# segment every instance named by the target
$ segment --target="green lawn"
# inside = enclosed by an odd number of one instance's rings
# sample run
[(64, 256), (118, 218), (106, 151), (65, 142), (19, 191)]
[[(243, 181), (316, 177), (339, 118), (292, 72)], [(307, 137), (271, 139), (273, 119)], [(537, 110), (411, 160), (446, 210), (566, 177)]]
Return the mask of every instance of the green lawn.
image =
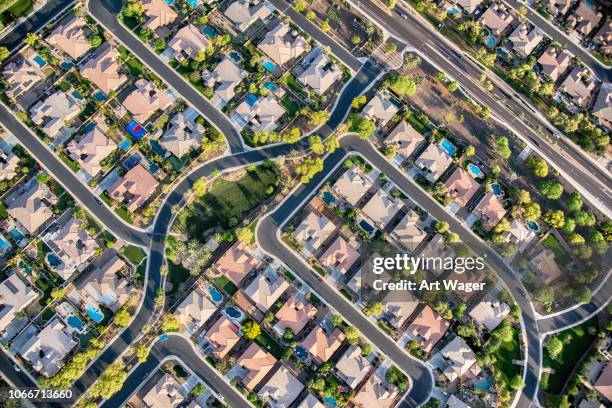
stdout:
[(286, 109), (289, 116), (290, 117), (292, 117), (299, 112), (299, 104), (292, 99), (289, 95), (286, 95), (282, 98), (281, 103), (285, 108)]
[(139, 265), (145, 257), (146, 253), (140, 248), (132, 245), (128, 245), (120, 248), (120, 253), (126, 257), (134, 265)]
[(262, 349), (266, 350), (276, 358), (281, 359), (284, 351), (282, 347), (268, 334), (262, 330), (258, 337), (254, 340)]
[(512, 363), (512, 360), (519, 360), (521, 359), (519, 330), (514, 329), (514, 335), (512, 341), (506, 342), (502, 342), (500, 347), (495, 353), (496, 360), (495, 365), (496, 371), (500, 373), (506, 383), (508, 384), (511, 378), (520, 373), (521, 367)]
[[(596, 316), (580, 325), (558, 334), (559, 338), (564, 344), (561, 354), (554, 360), (549, 357), (545, 349), (544, 352), (544, 367), (555, 369), (553, 376), (547, 373), (542, 374), (541, 386), (542, 390), (552, 394), (559, 394), (565, 382), (568, 378), (582, 356), (596, 339), (597, 335), (598, 322)], [(589, 333), (589, 328), (594, 328), (593, 333)]]
[(178, 222), (184, 225), (190, 238), (200, 239), (203, 243), (211, 233), (211, 229), (218, 226), (227, 229), (237, 226), (251, 211), (262, 203), (269, 195), (266, 190), (271, 186), (275, 189), (278, 181), (277, 170), (275, 166), (260, 165), (254, 170), (246, 173), (243, 177), (235, 181), (227, 181), (222, 178), (217, 178), (212, 184), (207, 194), (198, 198), (186, 209), (180, 214)]
[(563, 247), (554, 234), (550, 233), (543, 241), (542, 239), (542, 244), (544, 247), (553, 251), (556, 262), (560, 265), (565, 265), (571, 262), (571, 257)]
[(234, 283), (233, 283), (225, 276), (223, 275), (216, 278), (214, 278), (214, 283), (219, 287), (223, 289), (227, 294), (231, 296), (238, 290)]
[(406, 121), (416, 130), (421, 134), (425, 134), (428, 130), (428, 129), (420, 120), (416, 118), (414, 114), (410, 113), (406, 116)]
[(6, 9), (9, 13), (15, 17), (20, 17), (25, 16), (32, 11), (32, 0), (16, 0), (11, 6)]
[(75, 172), (79, 171), (80, 167), (78, 163), (72, 160), (63, 152), (62, 151), (59, 155), (62, 161), (74, 172)]
[(115, 208), (114, 211), (117, 215), (129, 224), (132, 224), (133, 222), (132, 218), (129, 212), (125, 207), (121, 206), (122, 207)]
[(134, 57), (131, 57), (125, 61), (125, 64), (130, 72), (131, 76), (138, 77), (142, 74), (144, 67), (142, 63)]
[(6, 219), (8, 216), (8, 212), (6, 206), (5, 207), (4, 203), (0, 203), (0, 219)]
[(171, 293), (175, 292), (180, 284), (186, 281), (190, 276), (189, 270), (188, 270), (181, 265), (176, 265), (172, 262), (168, 262), (168, 279), (172, 285)]

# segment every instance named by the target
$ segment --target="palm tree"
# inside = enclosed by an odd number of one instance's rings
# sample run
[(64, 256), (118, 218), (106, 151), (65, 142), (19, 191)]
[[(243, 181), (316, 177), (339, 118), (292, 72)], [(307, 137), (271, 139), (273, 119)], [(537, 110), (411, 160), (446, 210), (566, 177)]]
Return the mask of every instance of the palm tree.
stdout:
[(33, 47), (37, 44), (39, 40), (39, 36), (35, 33), (30, 32), (26, 34), (25, 42), (29, 45)]

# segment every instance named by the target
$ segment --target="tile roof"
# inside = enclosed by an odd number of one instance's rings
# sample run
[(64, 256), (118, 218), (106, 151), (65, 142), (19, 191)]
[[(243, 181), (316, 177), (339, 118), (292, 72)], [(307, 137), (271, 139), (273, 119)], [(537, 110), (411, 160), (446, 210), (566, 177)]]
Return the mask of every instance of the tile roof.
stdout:
[(506, 213), (502, 202), (496, 194), (492, 191), (487, 193), (474, 209), (473, 213), (481, 219), (483, 223), (483, 227), (488, 231), (490, 230), (499, 223)]
[(350, 205), (355, 206), (360, 199), (365, 195), (373, 185), (372, 181), (365, 177), (356, 170), (352, 168), (342, 174), (342, 176), (333, 184), (333, 190), (345, 199)]
[(76, 98), (71, 94), (59, 90), (42, 100), (39, 101), (29, 109), (31, 120), (42, 128), (43, 132), (53, 138), (66, 124), (74, 119), (80, 113), (81, 109), (77, 102)]
[(404, 120), (402, 120), (388, 135), (384, 142), (388, 146), (395, 146), (398, 154), (399, 154), (405, 158), (409, 158), (418, 146), (426, 139), (417, 131)]
[(303, 37), (292, 32), (291, 27), (283, 21), (273, 29), (267, 33), (262, 41), (258, 44), (258, 48), (262, 51), (274, 62), (279, 65), (283, 65), (294, 58), (296, 58), (306, 51), (309, 46), (307, 42)]
[(297, 378), (296, 379), (286, 367), (280, 366), (273, 375), (257, 393), (258, 396), (269, 404), (271, 408), (288, 408), (291, 404), (298, 396), (304, 388), (304, 386)]
[(378, 189), (362, 209), (361, 213), (379, 229), (384, 229), (387, 225), (395, 216), (399, 212), (402, 207), (402, 203), (391, 196), (381, 189)]
[(425, 305), (424, 307), (409, 326), (407, 330), (420, 344), (422, 349), (426, 352), (430, 352), (441, 339), (451, 325), (445, 320), (429, 306)]
[(84, 28), (86, 26), (86, 22), (84, 18), (74, 16), (64, 24), (58, 24), (54, 30), (47, 36), (47, 41), (51, 44), (61, 49), (73, 59), (78, 59), (90, 50), (91, 46)]
[(542, 73), (554, 81), (557, 81), (562, 74), (569, 68), (571, 61), (571, 56), (565, 51), (552, 47), (548, 47), (546, 51), (539, 57), (537, 61), (542, 68)]
[(125, 203), (129, 211), (135, 211), (142, 206), (155, 190), (158, 185), (157, 179), (146, 170), (141, 164), (137, 164), (122, 177), (107, 189), (109, 195), (112, 199)]
[(144, 14), (148, 17), (142, 27), (147, 28), (154, 30), (160, 27), (168, 25), (175, 21), (178, 15), (167, 3), (165, 0), (141, 0), (144, 10)]
[(333, 269), (343, 274), (347, 272), (355, 263), (359, 259), (360, 255), (345, 239), (340, 236), (338, 236), (323, 254), (319, 258), (319, 260), (323, 266)]
[(205, 339), (212, 345), (212, 355), (217, 359), (221, 359), (225, 357), (233, 347), (237, 344), (240, 339), (239, 332), (239, 328), (235, 325), (225, 316), (221, 316), (205, 334)]
[(246, 250), (246, 246), (240, 242), (236, 242), (233, 246), (229, 248), (215, 264), (215, 268), (222, 274), (226, 276), (232, 282), (237, 285), (245, 278), (248, 273), (257, 267), (258, 263), (256, 259)]
[(297, 242), (312, 248), (313, 250), (317, 250), (336, 230), (336, 226), (326, 217), (311, 211), (301, 223), (296, 228), (293, 235)]
[(282, 332), (287, 328), (291, 329), (293, 333), (297, 335), (316, 314), (317, 310), (312, 304), (300, 300), (293, 296), (291, 296), (277, 312), (275, 316), (278, 320), (276, 327)]
[(125, 108), (131, 113), (135, 120), (142, 124), (154, 113), (159, 110), (163, 110), (171, 104), (173, 100), (165, 91), (161, 90), (154, 84), (144, 79), (140, 79), (134, 84), (136, 89), (126, 97), (122, 103)]
[(107, 41), (95, 50), (95, 54), (92, 58), (88, 59), (85, 64), (81, 67), (80, 71), (83, 76), (92, 82), (107, 95), (112, 91), (116, 90), (128, 80), (127, 76), (119, 72), (120, 64), (118, 63), (119, 53), (117, 49)]
[(356, 345), (349, 346), (349, 348), (339, 360), (335, 366), (338, 376), (348, 385), (353, 389), (365, 378), (371, 366), (370, 362), (366, 358), (362, 356), (362, 348)]
[(67, 144), (66, 148), (70, 158), (79, 163), (81, 167), (90, 177), (94, 177), (102, 171), (102, 167), (101, 162), (109, 155), (117, 149), (117, 144), (106, 136), (108, 128), (104, 122), (95, 122), (95, 126), (90, 130), (82, 135), (76, 137)]
[(328, 361), (335, 352), (341, 345), (345, 338), (345, 336), (338, 328), (334, 329), (332, 333), (327, 334), (322, 327), (316, 326), (301, 343), (304, 348), (311, 354), (314, 360), (320, 364)]
[(57, 202), (57, 199), (46, 184), (37, 182), (25, 190), (21, 191), (14, 201), (8, 205), (8, 213), (14, 219), (31, 234), (35, 233), (43, 224), (53, 217), (53, 211), (49, 206)]
[(450, 198), (460, 206), (465, 207), (474, 195), (480, 189), (480, 184), (467, 172), (458, 166), (453, 173), (449, 177), (444, 184)]
[(238, 358), (237, 362), (242, 368), (246, 370), (246, 374), (242, 378), (241, 383), (250, 391), (252, 391), (270, 371), (273, 368), (277, 361), (272, 355), (263, 350), (255, 343), (251, 343), (241, 356)]

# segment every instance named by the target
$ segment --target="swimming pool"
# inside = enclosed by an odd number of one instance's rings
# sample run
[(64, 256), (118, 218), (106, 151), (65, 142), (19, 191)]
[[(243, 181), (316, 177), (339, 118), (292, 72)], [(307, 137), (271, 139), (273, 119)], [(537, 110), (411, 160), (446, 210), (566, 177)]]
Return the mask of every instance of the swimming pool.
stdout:
[(231, 51), (229, 54), (230, 59), (237, 63), (241, 61), (241, 58), (238, 52), (234, 51)]
[(149, 143), (153, 152), (160, 156), (165, 156), (166, 152), (166, 150), (155, 140), (150, 140)]
[(478, 178), (484, 178), (485, 176), (484, 172), (476, 165), (472, 163), (469, 163), (467, 166), (468, 171), (473, 177)]
[(0, 235), (0, 252), (4, 252), (11, 248), (11, 245), (9, 241), (1, 234)]
[(200, 4), (198, 0), (186, 0), (187, 4), (194, 8), (197, 8)]
[(205, 25), (202, 29), (203, 34), (210, 38), (214, 38), (216, 35), (216, 33), (213, 28), (207, 25)]
[(539, 225), (536, 221), (530, 220), (531, 221), (527, 221), (527, 223), (526, 223), (529, 229), (535, 232), (539, 231)]
[(40, 67), (38, 68), (42, 68), (48, 63), (39, 55), (37, 54), (33, 57), (33, 61)]
[(86, 312), (87, 314), (94, 322), (99, 323), (104, 319), (104, 315), (99, 309), (94, 306), (90, 304), (86, 306)]
[(224, 310), (228, 317), (229, 317), (234, 320), (240, 321), (243, 319), (244, 315), (242, 311), (241, 311), (237, 308), (233, 306), (229, 306), (224, 309)]
[(323, 201), (329, 205), (331, 205), (335, 203), (336, 199), (329, 191), (325, 191), (322, 193), (322, 197)]
[(93, 95), (96, 100), (102, 102), (106, 100), (106, 95), (101, 91), (97, 91), (99, 92), (94, 93), (94, 95)]
[(298, 346), (295, 347), (295, 353), (297, 357), (298, 357), (300, 361), (305, 362), (308, 360), (309, 355), (307, 351), (304, 347), (298, 345)]
[(28, 274), (31, 274), (32, 270), (29, 266), (20, 259), (18, 265), (21, 268)]
[(269, 81), (263, 84), (263, 87), (271, 91), (271, 92), (275, 92), (278, 89), (277, 86), (273, 83)]
[(492, 190), (496, 196), (503, 196), (504, 194), (504, 193), (501, 187), (498, 183), (495, 183), (491, 185)]
[(326, 406), (333, 408), (334, 408), (337, 406), (337, 402), (335, 398), (331, 396), (326, 396), (322, 398)]
[(489, 36), (485, 38), (485, 44), (488, 46), (486, 47), (492, 48), (496, 45), (497, 41), (494, 37), (490, 36)]
[(219, 304), (223, 299), (223, 295), (218, 291), (216, 287), (212, 286), (208, 286), (208, 291), (214, 303)]
[(18, 230), (14, 228), (13, 229), (9, 231), (9, 235), (17, 242), (19, 242), (25, 238), (25, 236)]
[(119, 144), (119, 148), (124, 151), (127, 151), (132, 145), (132, 143), (130, 139), (128, 138), (124, 138)]
[(461, 16), (461, 11), (457, 6), (453, 5), (451, 7), (450, 5), (447, 9), (448, 14), (459, 16)]
[(264, 60), (262, 63), (262, 65), (264, 68), (265, 69), (271, 73), (273, 73), (275, 70), (276, 72), (277, 67), (274, 63), (268, 60)]
[(247, 105), (252, 106), (256, 103), (257, 99), (258, 99), (256, 95), (252, 93), (249, 93), (245, 99), (245, 103), (246, 101)]
[(72, 92), (72, 96), (78, 100), (83, 100), (84, 98), (79, 92), (75, 90), (75, 91)]
[(58, 269), (62, 264), (62, 262), (56, 255), (52, 253), (48, 253), (46, 256), (46, 260), (49, 266), (54, 269)]
[(445, 138), (440, 142), (440, 145), (446, 153), (450, 156), (452, 156), (456, 150), (457, 149), (449, 140)]
[(371, 226), (369, 223), (364, 220), (359, 221), (359, 225), (368, 235), (372, 235), (374, 233), (375, 229), (375, 227)]
[(475, 387), (481, 390), (487, 391), (491, 388), (492, 384), (492, 383), (491, 379), (487, 378), (486, 378), (481, 381), (477, 383), (475, 383)]
[(67, 319), (67, 323), (74, 328), (80, 331), (83, 329), (84, 325), (84, 324), (78, 317), (74, 315), (70, 315)]
[(133, 168), (137, 165), (138, 165), (141, 159), (139, 158), (141, 157), (135, 154), (126, 159), (123, 164), (125, 168), (129, 170)]
[(61, 63), (60, 66), (63, 70), (68, 70), (73, 67), (74, 67), (74, 63), (67, 61), (65, 61)]

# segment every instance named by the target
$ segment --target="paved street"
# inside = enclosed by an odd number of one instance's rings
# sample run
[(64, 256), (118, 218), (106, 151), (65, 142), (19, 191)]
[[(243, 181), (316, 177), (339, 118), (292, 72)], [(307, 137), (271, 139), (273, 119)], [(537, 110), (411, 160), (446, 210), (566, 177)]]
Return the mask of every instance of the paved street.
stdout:
[[(435, 35), (432, 27), (413, 15), (414, 10), (408, 11), (398, 6), (395, 8), (407, 17), (405, 19), (395, 12), (390, 13), (372, 0), (360, 0), (360, 9), (369, 17), (384, 27), (392, 35), (416, 48), (423, 57), (440, 68), (445, 70), (447, 74), (459, 82), (468, 93), (482, 104), (491, 108), (492, 113), (514, 128), (527, 144), (537, 151), (590, 201), (612, 218), (612, 197), (610, 193), (612, 182), (609, 172), (585, 159), (572, 142), (563, 138), (554, 145), (533, 130), (539, 125), (545, 127), (536, 114), (523, 104), (519, 98), (508, 95), (497, 88), (493, 94), (483, 89), (479, 82), (481, 70), (465, 57), (454, 52), (445, 40)], [(520, 116), (524, 116), (524, 120), (516, 120)]]
[[(568, 51), (574, 55), (579, 57), (583, 63), (591, 69), (597, 76), (600, 80), (609, 82), (612, 81), (612, 69), (604, 66), (601, 62), (582, 46), (574, 43), (550, 21), (543, 17), (532, 7), (528, 6), (526, 16), (529, 21), (544, 31), (546, 35), (558, 43), (566, 45)], [(523, 5), (528, 5), (524, 2), (515, 0), (504, 0), (504, 2), (517, 10)]]

